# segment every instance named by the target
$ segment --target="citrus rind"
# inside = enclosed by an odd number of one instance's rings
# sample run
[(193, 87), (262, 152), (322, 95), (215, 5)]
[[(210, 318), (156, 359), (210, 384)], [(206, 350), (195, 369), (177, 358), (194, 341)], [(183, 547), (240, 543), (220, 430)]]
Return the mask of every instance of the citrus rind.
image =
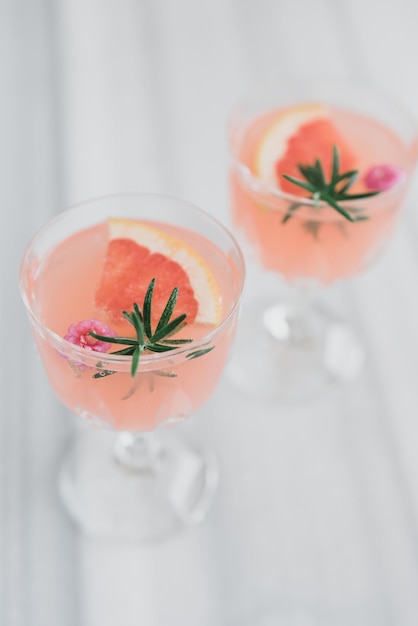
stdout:
[(264, 182), (275, 187), (279, 186), (279, 182), (277, 179), (276, 164), (283, 156), (286, 153), (289, 139), (298, 133), (300, 127), (315, 120), (324, 119), (329, 117), (328, 108), (321, 104), (310, 104), (297, 106), (280, 112), (265, 132), (260, 140), (255, 154), (254, 163), (254, 171), (256, 176)]
[(215, 276), (208, 265), (199, 253), (181, 239), (158, 228), (148, 223), (122, 218), (109, 218), (108, 223), (108, 234), (109, 240), (120, 239), (129, 239), (141, 246), (148, 248), (151, 253), (159, 253), (178, 263), (187, 274), (196, 299), (198, 303), (198, 312), (194, 323), (216, 325), (220, 323), (222, 313), (220, 292)]

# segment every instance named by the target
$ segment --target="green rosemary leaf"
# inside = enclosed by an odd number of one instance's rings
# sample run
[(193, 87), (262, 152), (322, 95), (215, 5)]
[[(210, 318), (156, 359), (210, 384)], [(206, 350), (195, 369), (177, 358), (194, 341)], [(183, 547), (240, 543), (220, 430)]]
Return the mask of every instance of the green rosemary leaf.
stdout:
[(141, 350), (140, 347), (137, 347), (134, 352), (132, 357), (131, 372), (131, 376), (134, 377), (136, 375), (139, 363)]
[(190, 343), (194, 340), (190, 339), (178, 339), (174, 340), (165, 339), (161, 340), (163, 344), (177, 345), (181, 345), (185, 344)]
[(367, 192), (356, 194), (343, 194), (343, 197), (342, 197), (338, 199), (347, 200), (355, 200), (365, 198), (372, 197), (380, 193), (379, 191), (375, 191), (373, 192)]
[(291, 176), (284, 174), (282, 174), (283, 177), (293, 183), (308, 191), (312, 193), (314, 193), (316, 190), (314, 186), (308, 183), (305, 183)]
[[(141, 310), (137, 304), (138, 303), (134, 302), (134, 310), (138, 317), (141, 322), (142, 325), (144, 325), (144, 317), (141, 312)], [(132, 314), (133, 316), (133, 313)]]
[(158, 331), (158, 326), (160, 326), (160, 323), (157, 327), (157, 329), (151, 339), (153, 343), (156, 342), (170, 334), (187, 318), (186, 314), (182, 314), (167, 324), (168, 325), (162, 326)]
[[(298, 164), (298, 169), (306, 181), (300, 180), (286, 174), (281, 174), (285, 179), (304, 189), (312, 194), (311, 196), (318, 209), (320, 200), (325, 202), (346, 219), (351, 222), (361, 221), (339, 204), (339, 201), (364, 199), (377, 195), (380, 191), (350, 194), (349, 189), (354, 184), (358, 177), (358, 170), (352, 170), (342, 173), (339, 172), (340, 163), (339, 154), (337, 146), (333, 146), (332, 155), (332, 164), (330, 182), (326, 181), (323, 167), (320, 159), (315, 159), (313, 165)], [(289, 209), (282, 221), (283, 224), (291, 218), (294, 210), (295, 203)], [(363, 215), (360, 220), (367, 219)], [(315, 236), (317, 233), (317, 229), (315, 229)]]
[(135, 302), (133, 305), (134, 310), (131, 315), (133, 318), (135, 314), (136, 314), (140, 321), (143, 326), (144, 324), (144, 322), (143, 315), (137, 303)]
[(317, 189), (324, 187), (325, 182), (322, 167), (319, 161), (320, 160), (316, 160), (313, 165), (298, 165), (298, 168), (301, 173), (311, 185)]
[[(137, 303), (133, 303), (133, 312), (123, 311), (123, 316), (135, 329), (138, 338), (105, 336), (90, 331), (91, 336), (99, 340), (118, 345), (125, 345), (122, 349), (112, 352), (113, 355), (132, 356), (131, 367), (131, 376), (135, 377), (138, 370), (141, 353), (146, 350), (158, 353), (168, 352), (193, 341), (192, 339), (181, 338), (177, 339), (168, 339), (173, 335), (186, 326), (186, 314), (182, 314), (171, 320), (174, 309), (177, 302), (179, 290), (176, 286), (172, 291), (157, 325), (155, 333), (151, 333), (151, 320), (152, 300), (156, 280), (152, 279), (147, 289), (143, 305), (143, 315)], [(99, 378), (115, 373), (111, 370), (103, 370), (95, 374), (93, 378)], [(214, 348), (209, 349), (189, 354), (188, 358), (204, 354)], [(175, 377), (174, 373), (160, 374)], [(138, 388), (134, 385), (132, 393)]]
[(141, 312), (140, 311), (138, 305), (134, 302), (134, 310), (132, 314), (131, 313), (132, 319), (132, 323), (135, 329), (137, 336), (137, 340), (140, 345), (144, 344), (145, 339), (144, 334), (144, 330)]
[(353, 182), (349, 183), (352, 184), (357, 180), (358, 176), (358, 171), (356, 170), (351, 170), (339, 175), (336, 177), (335, 184), (337, 184), (343, 180), (348, 179), (349, 179)]
[(157, 279), (153, 278), (148, 286), (144, 300), (143, 308), (144, 312), (144, 326), (145, 332), (149, 339), (151, 338), (152, 334), (151, 318), (152, 310), (152, 299), (156, 280)]
[(164, 334), (164, 338), (166, 339), (175, 334), (179, 332), (188, 325), (187, 324), (186, 317), (186, 319), (182, 321), (179, 325), (169, 332), (168, 332)]
[(326, 186), (325, 178), (323, 170), (321, 163), (319, 159), (316, 159), (314, 168), (317, 178), (319, 182), (318, 186), (322, 187)]
[(348, 178), (348, 179), (346, 183), (338, 189), (334, 189), (334, 194), (336, 199), (338, 199), (343, 195), (344, 195), (349, 188), (353, 185), (357, 178), (357, 174), (355, 174)]
[(302, 203), (292, 203), (289, 208), (286, 214), (285, 215), (282, 219), (282, 223), (286, 223), (293, 215), (294, 211), (295, 211), (303, 205)]
[(339, 206), (335, 200), (326, 194), (322, 194), (322, 199), (326, 202), (349, 221), (351, 222), (355, 222), (356, 220), (354, 217), (343, 208)]
[(110, 370), (101, 370), (97, 372), (93, 375), (94, 380), (95, 379), (98, 379), (106, 377), (113, 374), (117, 373), (116, 371)]
[(127, 348), (112, 352), (111, 353), (111, 354), (118, 355), (132, 355), (136, 348), (136, 346), (132, 346)]
[(122, 312), (123, 318), (124, 316), (126, 320), (133, 325), (133, 316), (129, 313), (125, 311)]
[(301, 174), (306, 178), (307, 182), (311, 184), (312, 186), (316, 188), (318, 184), (318, 180), (316, 172), (314, 167), (307, 165), (300, 164), (299, 163), (298, 168)]
[(152, 352), (164, 352), (171, 351), (175, 349), (175, 346), (164, 345), (159, 343), (151, 343), (146, 345), (146, 349)]
[(155, 335), (159, 332), (161, 328), (166, 326), (170, 319), (174, 310), (178, 297), (178, 289), (179, 288), (175, 287), (172, 292), (168, 300), (160, 319), (156, 328)]
[(197, 358), (206, 354), (213, 350), (215, 346), (211, 346), (211, 347), (204, 349), (197, 350), (186, 355), (186, 358), (191, 359)]
[(90, 335), (99, 340), (104, 341), (108, 343), (120, 344), (125, 345), (138, 345), (138, 340), (133, 338), (119, 337), (114, 337), (99, 335), (93, 331), (89, 331)]

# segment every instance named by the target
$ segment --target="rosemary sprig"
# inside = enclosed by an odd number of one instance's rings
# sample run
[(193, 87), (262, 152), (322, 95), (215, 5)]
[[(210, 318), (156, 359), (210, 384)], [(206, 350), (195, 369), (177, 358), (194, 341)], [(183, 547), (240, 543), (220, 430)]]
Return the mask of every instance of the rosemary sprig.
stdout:
[[(375, 191), (353, 194), (348, 193), (350, 188), (357, 179), (359, 174), (358, 170), (351, 170), (341, 174), (339, 170), (340, 166), (339, 155), (337, 146), (333, 146), (333, 156), (331, 178), (327, 183), (322, 164), (320, 160), (316, 159), (313, 165), (307, 165), (299, 164), (298, 169), (305, 180), (300, 180), (286, 174), (281, 174), (284, 178), (312, 194), (311, 196), (318, 205), (321, 200), (325, 202), (350, 222), (355, 222), (369, 219), (366, 215), (354, 215), (340, 205), (339, 203), (346, 200), (356, 200), (366, 198), (377, 195), (381, 191)], [(304, 205), (302, 201), (301, 203), (293, 203), (283, 218), (282, 223), (287, 222), (292, 216), (295, 210)]]
[(156, 280), (153, 278), (148, 287), (144, 299), (142, 313), (137, 303), (133, 303), (133, 310), (129, 312), (123, 311), (123, 317), (135, 328), (136, 338), (122, 337), (112, 337), (97, 334), (90, 330), (90, 334), (96, 339), (110, 343), (128, 346), (110, 354), (132, 356), (131, 372), (132, 378), (137, 374), (141, 354), (146, 350), (160, 353), (176, 349), (178, 346), (192, 342), (192, 339), (168, 339), (186, 325), (186, 313), (171, 319), (177, 302), (179, 290), (175, 286), (170, 296), (154, 331), (151, 323), (152, 299)]

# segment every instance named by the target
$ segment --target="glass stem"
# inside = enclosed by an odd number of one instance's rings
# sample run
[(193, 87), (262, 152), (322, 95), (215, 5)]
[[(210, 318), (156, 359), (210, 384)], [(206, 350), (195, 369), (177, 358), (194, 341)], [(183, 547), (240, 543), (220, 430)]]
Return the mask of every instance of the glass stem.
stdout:
[(114, 446), (114, 459), (127, 470), (135, 472), (153, 472), (156, 470), (160, 460), (162, 445), (159, 439), (154, 432), (134, 433), (127, 431), (122, 431), (117, 437)]
[(306, 287), (300, 286), (293, 286), (288, 288), (286, 298), (282, 301), (268, 307), (263, 314), (263, 325), (269, 336), (275, 340), (294, 344), (295, 345), (303, 345), (310, 341), (316, 334), (309, 314), (312, 296), (312, 290)]

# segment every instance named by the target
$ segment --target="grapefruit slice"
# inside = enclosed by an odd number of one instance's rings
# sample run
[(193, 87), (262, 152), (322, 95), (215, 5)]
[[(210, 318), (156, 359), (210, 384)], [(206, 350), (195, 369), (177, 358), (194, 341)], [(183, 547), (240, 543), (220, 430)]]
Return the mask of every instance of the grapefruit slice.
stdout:
[(306, 104), (279, 111), (263, 134), (256, 149), (254, 163), (254, 172), (263, 181), (288, 193), (303, 196), (311, 195), (293, 183), (283, 178), (281, 174), (286, 174), (303, 180), (297, 165), (313, 165), (316, 159), (320, 159), (327, 181), (331, 174), (333, 146), (337, 146), (340, 160), (340, 171), (344, 172), (356, 168), (356, 159), (350, 148), (332, 120), (329, 109), (321, 104)]
[(160, 318), (171, 292), (176, 286), (180, 289), (173, 317), (186, 313), (188, 325), (194, 322), (211, 325), (219, 323), (221, 315), (221, 302), (218, 285), (212, 272), (205, 261), (193, 248), (183, 241), (151, 224), (127, 219), (112, 218), (107, 221), (108, 233), (108, 242), (103, 270), (94, 298), (96, 308), (109, 322), (117, 325), (124, 321), (122, 311), (132, 311), (134, 301), (141, 307), (150, 281), (156, 279), (152, 303), (152, 321), (155, 326)]

